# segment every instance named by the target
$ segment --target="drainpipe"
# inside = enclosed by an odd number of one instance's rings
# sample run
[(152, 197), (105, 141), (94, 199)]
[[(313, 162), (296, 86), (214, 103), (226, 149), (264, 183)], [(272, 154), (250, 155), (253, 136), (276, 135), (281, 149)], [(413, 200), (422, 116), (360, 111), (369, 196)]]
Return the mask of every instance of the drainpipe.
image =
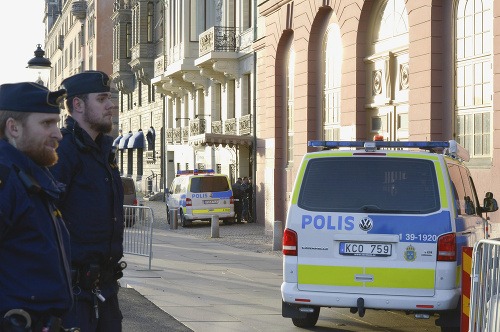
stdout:
[[(253, 221), (257, 223), (256, 194), (256, 185), (255, 185), (257, 162), (256, 161), (257, 152), (256, 121), (256, 103), (257, 73), (257, 56), (254, 50), (253, 59), (253, 70), (254, 74), (253, 83), (253, 98), (252, 121), (252, 136), (253, 134), (252, 143), (252, 158), (253, 162), (252, 177), (252, 211)], [(253, 39), (255, 43), (257, 36), (257, 1), (253, 1), (253, 9), (254, 13), (253, 18)]]
[(165, 197), (168, 189), (167, 188), (167, 167), (168, 163), (167, 152), (167, 141), (166, 137), (167, 133), (166, 112), (166, 95), (161, 94), (163, 95), (162, 100), (163, 107), (162, 111), (162, 115), (163, 135), (161, 145), (162, 151), (161, 155), (162, 167), (162, 173), (163, 187), (164, 193), (162, 199), (163, 202), (165, 202)]

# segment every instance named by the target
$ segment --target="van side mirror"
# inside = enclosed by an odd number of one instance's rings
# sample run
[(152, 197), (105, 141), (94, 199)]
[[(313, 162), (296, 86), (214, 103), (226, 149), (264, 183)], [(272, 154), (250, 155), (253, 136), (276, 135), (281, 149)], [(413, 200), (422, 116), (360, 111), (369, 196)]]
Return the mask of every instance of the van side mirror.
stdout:
[(484, 212), (493, 212), (498, 210), (498, 205), (496, 199), (493, 198), (493, 193), (489, 192), (487, 192), (483, 201), (483, 207), (481, 207), (481, 211)]

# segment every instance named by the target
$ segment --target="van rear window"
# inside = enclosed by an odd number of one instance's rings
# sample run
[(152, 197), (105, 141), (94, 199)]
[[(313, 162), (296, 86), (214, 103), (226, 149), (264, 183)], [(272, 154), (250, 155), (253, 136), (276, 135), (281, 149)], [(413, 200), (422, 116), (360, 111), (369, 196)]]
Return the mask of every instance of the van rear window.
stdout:
[(298, 200), (298, 206), (303, 209), (313, 211), (375, 213), (423, 214), (435, 211), (440, 208), (439, 192), (434, 165), (432, 161), (419, 159), (366, 157), (346, 158), (333, 157), (313, 159), (309, 161), (305, 171)]
[(219, 192), (226, 191), (230, 190), (227, 178), (223, 176), (208, 176), (206, 177), (193, 177), (191, 180), (190, 191), (194, 193), (209, 192)]

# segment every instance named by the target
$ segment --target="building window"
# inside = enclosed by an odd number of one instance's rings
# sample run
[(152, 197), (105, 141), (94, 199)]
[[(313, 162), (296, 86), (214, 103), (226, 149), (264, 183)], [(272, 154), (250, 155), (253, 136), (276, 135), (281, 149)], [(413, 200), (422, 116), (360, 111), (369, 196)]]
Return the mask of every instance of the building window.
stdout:
[(243, 0), (242, 3), (242, 25), (244, 30), (248, 29), (251, 27), (252, 21), (252, 1), (250, 0)]
[(154, 5), (152, 2), (148, 2), (147, 7), (147, 42), (149, 43), (153, 42), (154, 26)]
[(243, 116), (251, 113), (251, 85), (250, 74), (246, 74), (241, 77), (241, 84), (242, 102), (241, 115)]
[(143, 174), (143, 149), (137, 149), (137, 174), (138, 176), (142, 176)]
[(206, 0), (192, 0), (190, 10), (191, 8), (190, 19), (190, 35), (191, 33), (190, 40), (193, 41), (198, 41), (199, 35), (206, 30)]
[(332, 24), (329, 28), (324, 41), (324, 68), (325, 75), (324, 79), (323, 102), (323, 140), (339, 140), (340, 122), (341, 73), (342, 59), (342, 47), (340, 31), (338, 24)]
[(126, 52), (126, 58), (131, 58), (132, 39), (132, 25), (131, 23), (127, 23), (126, 26), (126, 46), (125, 44)]
[(226, 90), (227, 96), (227, 118), (230, 119), (235, 118), (235, 80), (229, 80), (227, 83), (227, 92)]
[(138, 88), (138, 106), (142, 106), (142, 82), (140, 81), (137, 82)]
[(203, 115), (204, 113), (205, 106), (204, 95), (204, 90), (202, 89), (198, 89), (197, 91), (196, 89), (198, 109), (197, 112), (198, 114)]
[(455, 108), (456, 123), (455, 132), (457, 141), (467, 149), (473, 158), (491, 157), (492, 121), (492, 94), (493, 90), (492, 75), (492, 23), (493, 19), (492, 8), (493, 0), (475, 1), (460, 0), (457, 7), (456, 28), (456, 97)]
[(215, 83), (214, 88), (214, 107), (215, 111), (214, 116), (214, 121), (218, 121), (222, 120), (222, 107), (221, 103), (222, 99), (222, 87), (220, 83)]
[(295, 53), (294, 49), (290, 48), (288, 59), (286, 67), (286, 147), (287, 161), (289, 165), (293, 160), (293, 147), (294, 125), (294, 106), (293, 102), (294, 98), (294, 75)]

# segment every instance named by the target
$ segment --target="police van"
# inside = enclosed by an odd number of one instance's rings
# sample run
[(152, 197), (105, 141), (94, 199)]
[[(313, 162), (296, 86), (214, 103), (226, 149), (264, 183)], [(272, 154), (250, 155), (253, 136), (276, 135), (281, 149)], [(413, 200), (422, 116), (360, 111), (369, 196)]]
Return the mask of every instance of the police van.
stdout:
[(433, 142), (401, 142), (379, 141), (366, 142), (324, 141), (310, 141), (309, 146), (321, 148), (322, 151), (306, 153), (297, 174), (288, 211), (283, 240), (282, 316), (292, 319), (294, 326), (311, 327), (316, 325), (321, 307), (343, 307), (363, 317), (366, 309), (401, 310), (412, 313), (418, 318), (427, 318), (434, 314), (440, 314), (436, 324), (440, 325), (442, 331), (454, 331), (459, 325), (459, 300), (461, 293), (461, 249), (487, 237), (488, 224), (485, 213), (497, 210), (497, 204), (491, 193), (487, 192), (481, 207), (470, 173), (462, 162), (469, 160), (468, 152), (455, 141)]
[(178, 171), (176, 177), (172, 182), (166, 197), (166, 207), (168, 222), (170, 225), (170, 210), (174, 209), (178, 211), (178, 216), (181, 224), (184, 228), (189, 225), (195, 220), (210, 220), (214, 214), (221, 220), (225, 222), (234, 222), (234, 200), (229, 180), (227, 175), (217, 174), (212, 169), (204, 170), (194, 170)]

